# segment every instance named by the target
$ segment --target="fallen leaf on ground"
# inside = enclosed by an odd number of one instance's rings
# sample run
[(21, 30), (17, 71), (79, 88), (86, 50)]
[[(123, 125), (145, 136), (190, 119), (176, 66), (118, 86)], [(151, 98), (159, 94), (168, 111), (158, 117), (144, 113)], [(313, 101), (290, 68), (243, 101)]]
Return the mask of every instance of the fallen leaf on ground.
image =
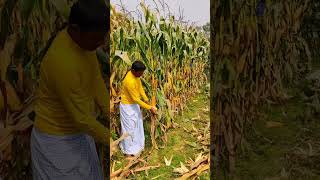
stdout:
[(198, 141), (202, 140), (202, 135), (199, 135), (197, 138)]
[(183, 128), (188, 134), (190, 131), (184, 127)]
[(179, 174), (184, 174), (188, 172), (189, 172), (189, 171), (181, 161), (180, 163), (180, 167), (178, 168), (176, 168), (172, 171), (174, 172), (181, 173)]
[(194, 125), (193, 123), (192, 126), (193, 131), (198, 132), (198, 130)]
[(197, 147), (197, 144), (194, 142), (190, 142), (185, 140), (185, 143), (189, 145), (189, 146), (196, 147)]
[(159, 165), (155, 165), (157, 166), (147, 166), (138, 168), (132, 171), (135, 172), (146, 171), (147, 170), (157, 168), (161, 166)]
[(201, 110), (205, 111), (203, 112), (209, 112), (209, 108), (205, 108)]
[(196, 157), (195, 162), (199, 160), (203, 157), (202, 155), (202, 151), (201, 153), (198, 153), (200, 154)]
[(170, 165), (172, 161), (173, 156), (172, 154), (169, 160), (164, 156), (164, 159), (166, 166), (170, 166)]
[(172, 122), (173, 129), (174, 128), (179, 127), (179, 124), (175, 122)]
[(193, 169), (197, 168), (201, 163), (208, 161), (208, 160), (207, 156), (202, 156), (202, 152), (201, 155), (200, 153), (193, 164), (191, 164), (190, 168)]
[(159, 175), (155, 177), (152, 178), (152, 180), (156, 179), (164, 175), (165, 174), (160, 174), (162, 175)]
[(183, 145), (180, 146), (176, 147), (173, 148), (174, 151), (181, 151), (186, 147)]
[(198, 116), (191, 119), (193, 121), (201, 119), (200, 115), (198, 113)]
[(278, 127), (282, 127), (283, 125), (283, 123), (273, 121), (269, 121), (266, 123), (266, 127), (269, 128)]
[(207, 165), (202, 165), (198, 167), (199, 168), (193, 170), (190, 172), (186, 173), (181, 177), (176, 180), (186, 180), (190, 177), (196, 174), (199, 175), (200, 175), (200, 173), (208, 169), (209, 169), (210, 165), (209, 167), (209, 164), (205, 164)]

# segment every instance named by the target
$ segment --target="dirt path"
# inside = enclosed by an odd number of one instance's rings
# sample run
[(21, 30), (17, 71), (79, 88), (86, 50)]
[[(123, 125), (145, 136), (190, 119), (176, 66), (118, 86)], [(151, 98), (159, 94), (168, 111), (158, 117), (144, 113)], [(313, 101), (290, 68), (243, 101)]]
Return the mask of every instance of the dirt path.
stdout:
[[(209, 150), (209, 146), (204, 147), (208, 152), (199, 149), (204, 146), (197, 143), (197, 137), (194, 137), (191, 133), (186, 131), (192, 131), (194, 128), (200, 131), (201, 130), (206, 128), (208, 129), (207, 133), (209, 138), (209, 97), (205, 92), (203, 92), (191, 99), (191, 100), (188, 104), (188, 109), (183, 112), (183, 115), (178, 115), (174, 120), (175, 123), (177, 123), (177, 127), (169, 129), (167, 134), (168, 138), (167, 146), (161, 149), (157, 150), (153, 150), (151, 154), (146, 158), (144, 158), (148, 165), (160, 165), (160, 167), (146, 171), (148, 172), (143, 171), (129, 176), (128, 179), (173, 179), (179, 177), (178, 174), (173, 172), (173, 169), (180, 167), (180, 162), (184, 163), (184, 164), (188, 169), (187, 162), (190, 158), (194, 160), (200, 152), (204, 152), (204, 154), (208, 154)], [(117, 152), (114, 159), (118, 167), (123, 167), (124, 163), (126, 163), (122, 154)], [(150, 136), (147, 132), (145, 133), (146, 139), (146, 148), (144, 152), (141, 156), (142, 157), (146, 156), (149, 152), (151, 148)], [(202, 172), (200, 179), (209, 179), (209, 170)], [(172, 155), (172, 160), (170, 166), (165, 166), (164, 156), (169, 160)], [(148, 128), (147, 124), (144, 129)]]

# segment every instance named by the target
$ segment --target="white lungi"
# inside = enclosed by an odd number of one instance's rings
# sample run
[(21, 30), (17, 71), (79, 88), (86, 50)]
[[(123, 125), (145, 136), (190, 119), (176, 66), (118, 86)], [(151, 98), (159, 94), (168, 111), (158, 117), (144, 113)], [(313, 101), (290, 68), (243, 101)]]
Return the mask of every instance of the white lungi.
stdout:
[(121, 150), (124, 154), (135, 155), (136, 155), (141, 152), (144, 148), (145, 144), (145, 140), (142, 115), (139, 104), (124, 104), (120, 103), (120, 113), (121, 129), (121, 133), (123, 134), (127, 132), (130, 136), (123, 140), (122, 140), (119, 145)]

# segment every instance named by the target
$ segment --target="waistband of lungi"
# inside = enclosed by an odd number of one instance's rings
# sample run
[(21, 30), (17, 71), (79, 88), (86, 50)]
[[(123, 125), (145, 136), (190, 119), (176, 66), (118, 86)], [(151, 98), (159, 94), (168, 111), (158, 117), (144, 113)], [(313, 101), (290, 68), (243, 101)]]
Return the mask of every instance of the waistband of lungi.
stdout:
[(65, 135), (61, 135), (63, 136), (58, 135), (54, 135), (48, 134), (39, 130), (38, 128), (34, 127), (33, 128), (33, 132), (31, 133), (35, 133), (35, 134), (44, 138), (55, 139), (63, 139), (68, 140), (77, 138), (81, 137), (85, 137), (87, 135), (85, 134), (75, 134), (69, 135), (71, 134)]
[(140, 106), (137, 104), (124, 104), (120, 102), (120, 105), (125, 106)]

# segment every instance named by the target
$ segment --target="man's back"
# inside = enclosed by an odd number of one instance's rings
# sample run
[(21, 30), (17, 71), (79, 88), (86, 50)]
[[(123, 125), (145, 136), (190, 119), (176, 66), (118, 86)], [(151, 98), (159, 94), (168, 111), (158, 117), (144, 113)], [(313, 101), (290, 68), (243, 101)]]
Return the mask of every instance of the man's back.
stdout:
[(142, 86), (141, 80), (133, 75), (132, 71), (129, 71), (124, 79), (122, 83), (121, 98), (121, 103), (124, 104), (138, 104), (142, 107), (146, 109), (151, 109), (151, 106), (144, 102), (140, 99), (142, 97), (147, 103), (148, 99)]

